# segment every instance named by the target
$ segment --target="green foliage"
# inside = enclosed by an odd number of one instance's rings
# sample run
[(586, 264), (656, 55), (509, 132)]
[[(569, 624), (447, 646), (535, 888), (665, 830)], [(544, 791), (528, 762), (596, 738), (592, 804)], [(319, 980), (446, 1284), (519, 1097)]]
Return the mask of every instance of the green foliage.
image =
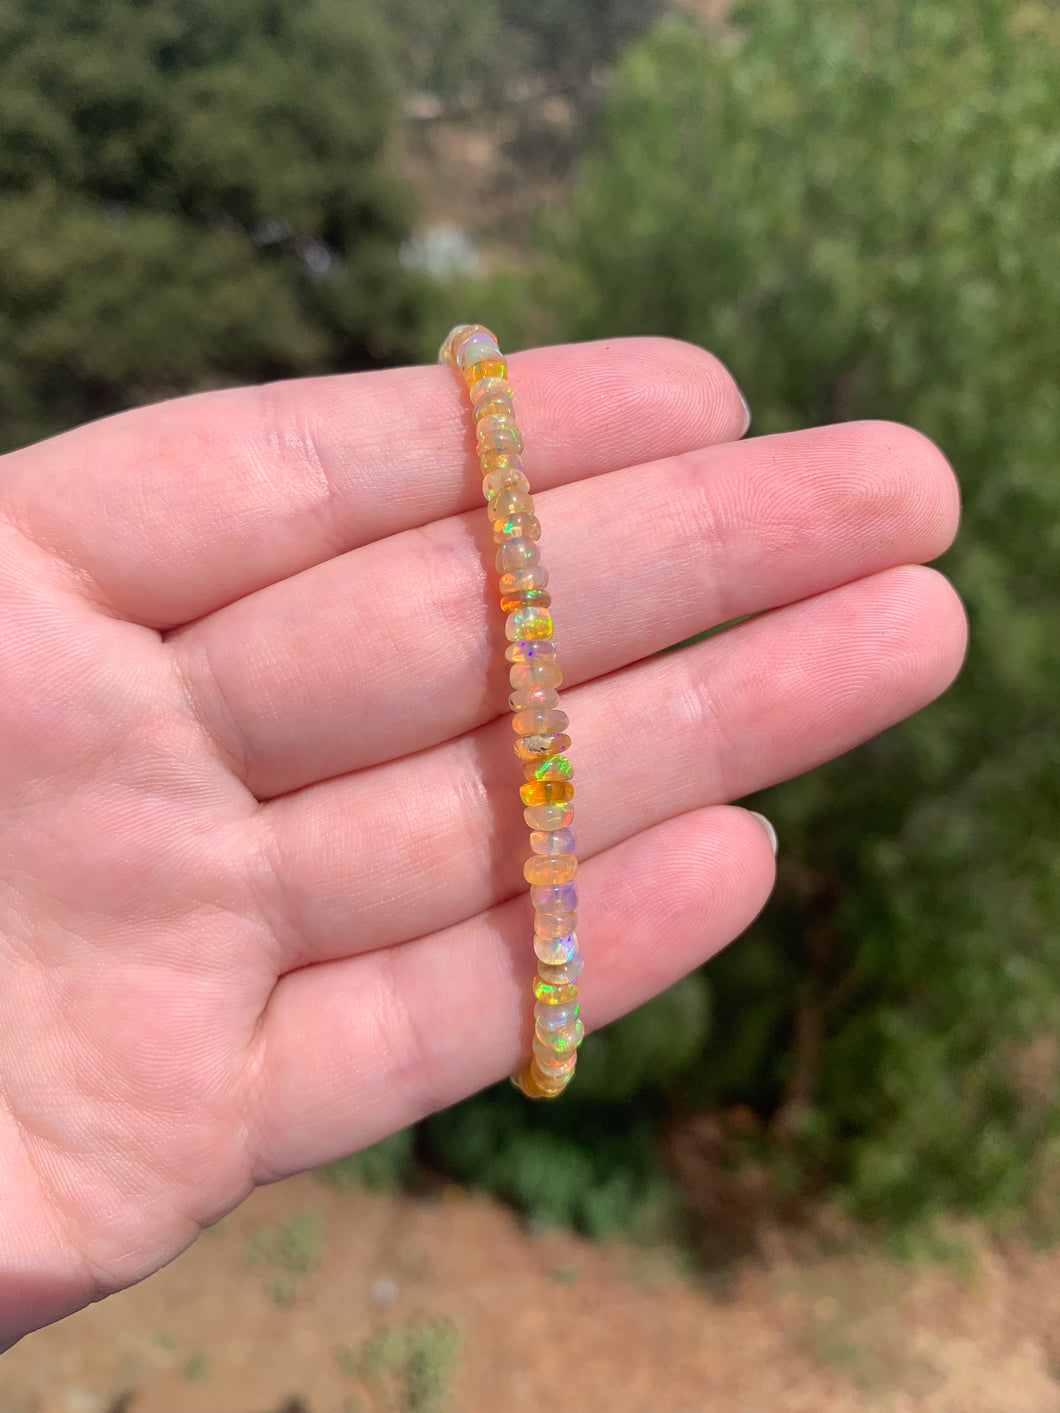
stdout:
[(458, 1331), (451, 1321), (443, 1319), (413, 1321), (404, 1326), (385, 1329), (364, 1344), (351, 1363), (340, 1364), (363, 1378), (373, 1394), (373, 1406), (388, 1413), (444, 1413), (450, 1405), (451, 1384), (460, 1344)]
[(543, 258), (532, 271), (506, 270), (483, 294), (475, 315), (505, 330), (506, 341), (662, 332), (710, 346), (725, 359), (749, 394), (758, 433), (862, 416), (898, 419), (923, 429), (946, 450), (964, 485), (965, 530), (944, 564), (967, 600), (972, 625), (972, 653), (959, 685), (931, 709), (846, 758), (754, 801), (777, 823), (783, 848), (779, 893), (748, 937), (710, 965), (717, 1023), (679, 1085), (701, 1107), (750, 1100), (773, 1120), (776, 1148), (806, 1187), (837, 1184), (857, 1215), (896, 1224), (952, 1207), (982, 1213), (1027, 1209), (1038, 1192), (1055, 1190), (1060, 1146), (1060, 790), (1060, 745), (1054, 722), (1060, 656), (1060, 482), (1054, 469), (1060, 410), (1055, 292), (1060, 273), (1060, 147), (1054, 113), (1060, 85), (1060, 16), (1046, 3), (867, 0), (773, 0), (741, 6), (724, 30), (669, 23), (629, 53), (614, 86), (604, 149), (585, 169), (569, 210), (541, 226)]
[(364, 1185), (373, 1191), (383, 1193), (396, 1191), (409, 1182), (415, 1171), (414, 1141), (415, 1129), (406, 1129), (389, 1136), (371, 1147), (316, 1170), (317, 1178), (340, 1192)]
[(147, 6), (132, 0), (16, 0), (0, 14), (0, 445), (12, 446), (120, 406), (211, 384), (357, 366), (403, 353), (415, 322), (416, 296), (396, 257), (410, 214), (405, 193), (386, 172), (385, 153), (393, 122), (386, 56), (389, 39), (363, 4), (321, 0), (292, 5), (262, 0), (234, 6), (211, 0)]
[(290, 1306), (296, 1301), (303, 1282), (320, 1264), (320, 1215), (312, 1210), (294, 1215), (288, 1222), (261, 1226), (252, 1235), (247, 1244), (244, 1261), (248, 1269), (263, 1272), (266, 1293), (275, 1304), (282, 1307)]

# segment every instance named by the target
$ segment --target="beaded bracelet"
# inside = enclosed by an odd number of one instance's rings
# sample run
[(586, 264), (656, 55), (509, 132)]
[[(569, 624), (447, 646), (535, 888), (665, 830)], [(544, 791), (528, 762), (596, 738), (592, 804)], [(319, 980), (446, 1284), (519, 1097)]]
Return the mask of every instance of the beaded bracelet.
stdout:
[(579, 1015), (577, 980), (583, 965), (576, 938), (577, 861), (574, 855), (572, 767), (566, 752), (570, 744), (567, 715), (559, 709), (558, 687), (563, 679), (554, 644), (547, 570), (540, 564), (539, 528), (522, 463), (523, 439), (515, 422), (511, 387), (495, 335), (475, 324), (454, 327), (439, 351), (439, 361), (455, 365), (462, 373), (470, 393), (489, 516), (497, 554), (501, 608), (507, 614), (506, 631), (516, 756), (523, 764), (525, 782), (520, 790), (532, 853), (524, 867), (534, 909), (534, 947), (538, 970), (533, 982), (535, 1031), (529, 1062), (511, 1080), (528, 1098), (552, 1098), (563, 1092), (572, 1077), (584, 1031)]

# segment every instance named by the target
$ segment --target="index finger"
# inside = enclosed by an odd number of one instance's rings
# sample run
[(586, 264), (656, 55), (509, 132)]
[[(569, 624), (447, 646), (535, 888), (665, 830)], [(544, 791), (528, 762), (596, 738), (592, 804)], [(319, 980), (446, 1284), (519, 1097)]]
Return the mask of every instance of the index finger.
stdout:
[[(78, 579), (107, 611), (157, 629), (182, 624), (341, 552), (467, 509), (480, 502), (478, 465), (464, 387), (449, 367), (431, 366), (315, 378), (202, 394), (120, 414), (9, 455), (0, 462), (0, 509), (29, 537), (74, 569)], [(509, 359), (528, 472), (537, 490), (736, 438), (747, 429), (747, 412), (734, 381), (715, 357), (693, 346), (665, 339), (635, 338), (531, 350)]]

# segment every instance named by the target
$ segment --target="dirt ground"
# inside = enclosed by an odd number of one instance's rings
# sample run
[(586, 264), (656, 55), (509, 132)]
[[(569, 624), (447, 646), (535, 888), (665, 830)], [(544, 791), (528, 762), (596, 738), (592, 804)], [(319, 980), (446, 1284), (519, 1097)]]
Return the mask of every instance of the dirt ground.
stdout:
[(137, 1287), (24, 1340), (0, 1361), (0, 1413), (435, 1413), (537, 1413), (556, 1405), (572, 1413), (948, 1413), (1060, 1413), (1060, 1252), (997, 1251), (983, 1241), (965, 1266), (929, 1268), (859, 1254), (797, 1262), (782, 1256), (746, 1264), (720, 1281), (690, 1275), (675, 1252), (587, 1242), (562, 1232), (529, 1233), (514, 1214), (493, 1201), (452, 1189), (432, 1198), (378, 1196), (357, 1188), (341, 1193), (308, 1175), (259, 1192), (164, 1271)]

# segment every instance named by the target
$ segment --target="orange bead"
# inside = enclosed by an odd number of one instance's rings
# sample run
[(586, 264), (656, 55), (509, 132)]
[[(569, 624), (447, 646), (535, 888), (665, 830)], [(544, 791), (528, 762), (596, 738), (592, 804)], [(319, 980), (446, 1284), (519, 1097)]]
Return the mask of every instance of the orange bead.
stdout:
[(469, 387), (486, 377), (503, 379), (507, 379), (508, 373), (507, 363), (502, 359), (485, 359), (463, 370), (466, 382)]
[(518, 758), (526, 762), (538, 762), (542, 759), (560, 754), (568, 749), (571, 744), (571, 739), (567, 734), (537, 734), (518, 737), (513, 745)]
[(571, 780), (573, 775), (573, 766), (568, 757), (562, 753), (550, 756), (534, 758), (524, 762), (524, 780), (555, 781)]
[(563, 1005), (578, 1000), (578, 987), (573, 983), (557, 984), (546, 981), (539, 976), (535, 976), (533, 987), (533, 993), (537, 1000), (548, 1004)]
[(525, 589), (502, 597), (500, 601), (501, 611), (508, 613), (522, 607), (532, 606), (537, 607), (547, 607), (551, 605), (551, 595), (546, 589)]
[(574, 798), (574, 785), (568, 782), (550, 781), (546, 782), (536, 781), (521, 785), (519, 793), (523, 804), (527, 806), (548, 805), (565, 803)]

